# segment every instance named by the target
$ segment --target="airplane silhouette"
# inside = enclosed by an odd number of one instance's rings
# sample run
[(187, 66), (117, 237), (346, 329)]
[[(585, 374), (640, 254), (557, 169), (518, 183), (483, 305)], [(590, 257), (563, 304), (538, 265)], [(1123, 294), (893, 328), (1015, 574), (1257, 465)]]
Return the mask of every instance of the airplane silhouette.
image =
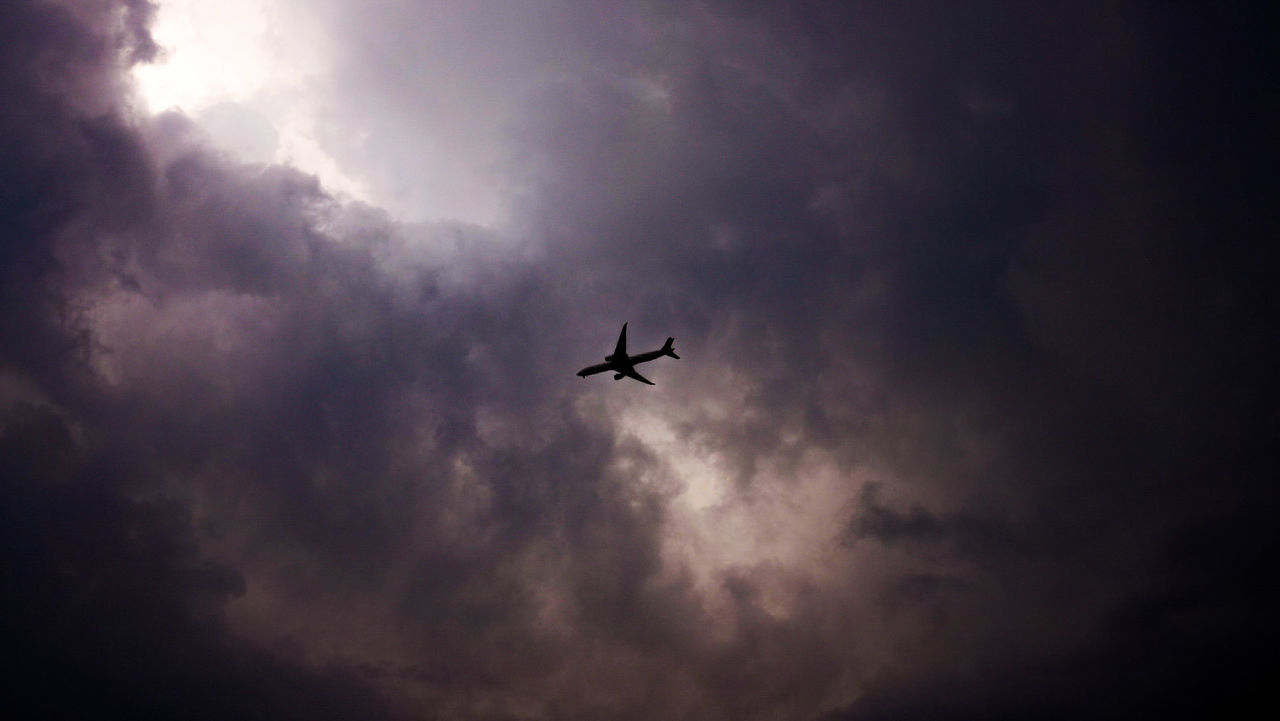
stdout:
[(577, 372), (577, 376), (584, 377), (594, 374), (610, 371), (615, 373), (614, 380), (619, 380), (625, 376), (649, 385), (655, 385), (635, 371), (634, 366), (640, 363), (651, 361), (664, 355), (679, 359), (673, 348), (674, 338), (668, 337), (664, 345), (661, 349), (630, 356), (626, 354), (626, 334), (627, 324), (624, 322), (614, 353), (605, 357), (605, 363), (589, 366)]

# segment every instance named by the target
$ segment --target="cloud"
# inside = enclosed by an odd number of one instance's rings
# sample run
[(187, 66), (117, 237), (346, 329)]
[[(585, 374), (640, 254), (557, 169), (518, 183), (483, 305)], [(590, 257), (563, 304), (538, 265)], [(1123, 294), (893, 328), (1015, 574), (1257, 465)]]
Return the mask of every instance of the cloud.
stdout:
[[(1176, 78), (1160, 69), (1168, 56), (1250, 58), (1226, 33), (1189, 39), (1177, 15), (1129, 8), (1049, 11), (1013, 6), (708, 3), (488, 8), (325, 4), (316, 13), (334, 46), (328, 152), (385, 186), (483, 188), (504, 223), (413, 222), (331, 195), (315, 178), (283, 165), (245, 165), (208, 147), (196, 122), (175, 112), (142, 118), (128, 103), (128, 64), (154, 56), (146, 4), (23, 2), (4, 5), (0, 168), (0, 459), (10, 681), (21, 709), (56, 716), (98, 711), (183, 717), (272, 713), (341, 718), (955, 718), (1171, 715), (1261, 693), (1260, 661), (1271, 644), (1269, 435), (1274, 429), (1261, 250), (1220, 236), (1257, 233), (1263, 190), (1239, 180), (1206, 196), (1228, 168), (1201, 151), (1195, 168), (1178, 168), (1182, 140), (1213, 128), (1197, 105), (1213, 71)], [(636, 348), (674, 334), (683, 359), (654, 366), (655, 389), (572, 377), (627, 319)], [(1211, 147), (1240, 154), (1262, 135), (1246, 120), (1239, 138), (1211, 135)], [(56, 681), (79, 693), (44, 695)]]

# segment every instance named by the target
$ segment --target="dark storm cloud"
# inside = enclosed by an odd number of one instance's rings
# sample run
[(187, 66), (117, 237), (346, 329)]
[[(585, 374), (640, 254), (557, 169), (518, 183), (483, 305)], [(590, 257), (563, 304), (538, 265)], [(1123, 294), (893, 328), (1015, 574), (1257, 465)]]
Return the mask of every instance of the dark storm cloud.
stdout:
[[(371, 718), (396, 710), (448, 718), (997, 718), (1176, 715), (1262, 692), (1261, 662), (1274, 646), (1269, 442), (1274, 436), (1265, 235), (1275, 227), (1260, 169), (1266, 122), (1242, 112), (1261, 46), (1225, 19), (1194, 36), (1187, 19), (1159, 9), (922, 3), (634, 3), (613, 12), (568, 2), (543, 11), (335, 5), (338, 107), (331, 140), (396, 182), (396, 156), (430, 156), (426, 140), (401, 146), (419, 116), (452, 133), (469, 126), (468, 103), (495, 113), (475, 128), (516, 209), (508, 234), (455, 223), (400, 224), (375, 209), (335, 201), (311, 178), (289, 168), (236, 165), (204, 146), (187, 118), (130, 119), (120, 103), (126, 63), (153, 55), (145, 4), (19, 2), (3, 5), (0, 209), (0, 457), (8, 676), (30, 713)], [(612, 413), (626, 406), (570, 375), (584, 349), (607, 348), (620, 320), (694, 348), (652, 388), (681, 441), (719, 463), (732, 483), (720, 514), (745, 507), (767, 525), (824, 458), (843, 520), (812, 558), (732, 560), (703, 571), (675, 499), (691, 480)], [(377, 131), (349, 148), (343, 124)], [(419, 43), (414, 28), (443, 32), (448, 43)], [(1203, 99), (1239, 120), (1229, 132)], [(80, 693), (44, 696), (55, 681)]]
[(0, 174), (0, 328), (3, 332), (0, 428), (0, 476), (4, 481), (2, 561), (6, 695), (12, 713), (50, 718), (102, 715), (209, 718), (267, 713), (328, 717), (379, 715), (380, 700), (342, 672), (308, 671), (228, 639), (219, 632), (221, 605), (244, 589), (238, 572), (201, 557), (189, 513), (181, 504), (146, 498), (159, 469), (148, 462), (148, 449), (112, 433), (112, 425), (128, 421), (86, 368), (91, 346), (78, 318), (77, 285), (109, 283), (117, 276), (98, 254), (97, 240), (136, 230), (156, 212), (150, 161), (144, 143), (110, 99), (122, 84), (115, 74), (127, 59), (147, 56), (153, 49), (143, 24), (148, 9), (143, 4), (79, 3), (68, 5), (15, 2), (0, 10), (0, 43), (3, 47), (3, 170)]
[(878, 499), (879, 484), (869, 483), (864, 485), (859, 498), (859, 507), (849, 527), (849, 542), (871, 539), (887, 544), (920, 543), (931, 546), (958, 545), (960, 553), (983, 556), (1017, 548), (1018, 544), (1011, 536), (1010, 531), (991, 519), (962, 512), (940, 515), (931, 514), (916, 503), (904, 511), (883, 505)]
[[(118, 34), (119, 6), (21, 4), (5, 6), (6, 56), (5, 175), (4, 421), (9, 618), (19, 707), (63, 716), (99, 712), (188, 716), (261, 713), (364, 718), (385, 713), (370, 691), (382, 667), (412, 669), (394, 677), (425, 687), (426, 707), (471, 705), (493, 685), (542, 678), (566, 642), (538, 626), (537, 580), (545, 575), (562, 580), (568, 617), (583, 623), (583, 634), (639, 640), (687, 624), (678, 589), (654, 580), (661, 506), (608, 466), (623, 461), (641, 470), (655, 461), (575, 417), (548, 375), (553, 358), (538, 343), (557, 338), (555, 302), (547, 302), (546, 280), (491, 250), (483, 230), (461, 227), (398, 228), (372, 211), (334, 204), (311, 179), (289, 169), (238, 167), (198, 145), (186, 119), (172, 115), (132, 124), (110, 93), (130, 58), (149, 41)], [(223, 605), (237, 597), (253, 604), (263, 583), (283, 606), (330, 598), (374, 598), (391, 614), (369, 660), (342, 652), (335, 664), (255, 651), (224, 634)], [(396, 665), (388, 639), (403, 632), (413, 663)], [(198, 546), (224, 550), (240, 569), (206, 559)], [(57, 677), (81, 693), (39, 696)]]
[[(850, 525), (854, 535), (878, 539), (919, 562), (973, 575), (966, 599), (937, 601), (936, 659), (903, 659), (900, 706), (879, 706), (874, 689), (851, 717), (1009, 714), (1162, 713), (1261, 692), (1254, 666), (1273, 631), (1258, 609), (1275, 588), (1252, 577), (1275, 543), (1266, 520), (1275, 494), (1263, 483), (1274, 419), (1266, 337), (1267, 284), (1244, 266), (1274, 267), (1264, 239), (1274, 222), (1254, 158), (1265, 156), (1255, 114), (1240, 113), (1241, 133), (1213, 132), (1201, 104), (1239, 108), (1248, 96), (1258, 39), (1240, 39), (1237, 19), (1201, 38), (1186, 30), (1187, 18), (1147, 8), (982, 8), (920, 4), (899, 8), (758, 5), (692, 19), (698, 44), (665, 46), (649, 67), (670, 90), (658, 109), (608, 83), (558, 88), (525, 128), (546, 165), (530, 211), (565, 263), (583, 264), (582, 291), (607, 287), (629, 303), (627, 314), (650, 313), (694, 337), (719, 336), (704, 354), (744, 374), (747, 407), (727, 422), (696, 416), (683, 429), (726, 457), (749, 483), (759, 458), (777, 457), (798, 426), (810, 443), (832, 446), (848, 463), (891, 468), (901, 506), (864, 502)], [(1116, 612), (1147, 592), (1177, 598), (1221, 631), (1222, 639), (1181, 626), (1150, 605), (1149, 631)], [(1205, 648), (1234, 669), (1219, 676), (1172, 647)], [(1188, 527), (1202, 527), (1196, 560), (1167, 561)], [(1145, 700), (1159, 688), (1168, 693), (1203, 672), (1205, 683), (1178, 701)], [(1046, 650), (1019, 632), (1056, 625), (1068, 630)], [(1038, 652), (1072, 657), (1069, 667), (1036, 664), (1032, 676), (1016, 671)], [(1231, 577), (1208, 596), (1182, 590), (1192, 576)], [(1195, 57), (1192, 79), (1167, 73), (1164, 57)], [(933, 685), (964, 690), (956, 699), (916, 702)], [(990, 676), (965, 676), (968, 664), (991, 666)], [(1226, 89), (1210, 87), (1218, 73), (1233, 76)], [(1240, 158), (1236, 171), (1207, 156)], [(1218, 182), (1232, 188), (1223, 215)], [(927, 513), (913, 495), (943, 507)], [(1200, 161), (1180, 168), (1184, 149)]]
[(267, 714), (319, 718), (386, 717), (383, 704), (352, 672), (339, 669), (314, 671), (224, 637), (218, 621), (223, 603), (243, 590), (243, 581), (236, 571), (200, 558), (188, 512), (174, 503), (129, 501), (121, 490), (136, 486), (148, 471), (120, 455), (129, 449), (90, 450), (79, 447), (64, 419), (43, 409), (21, 407), (8, 413), (0, 443), (0, 473), (6, 482), (3, 516), (6, 699), (16, 714), (49, 718), (76, 718), (88, 715), (205, 718)]

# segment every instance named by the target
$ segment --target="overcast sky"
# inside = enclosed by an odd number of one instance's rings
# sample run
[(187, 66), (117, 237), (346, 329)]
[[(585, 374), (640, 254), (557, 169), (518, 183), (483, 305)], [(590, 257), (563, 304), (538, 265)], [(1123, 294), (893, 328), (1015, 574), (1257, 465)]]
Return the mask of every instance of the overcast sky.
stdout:
[[(1116, 2), (385, 1), (346, 0), (8, 0), (0, 5), (0, 586), (6, 706), (25, 718), (274, 718), (512, 720), (665, 719), (842, 721), (1216, 717), (1251, 699), (1276, 707), (1275, 450), (1276, 97), (1265, 22), (1232, 10)], [(656, 386), (573, 374), (608, 354), (624, 321), (633, 353), (674, 338), (677, 353), (641, 368)]]

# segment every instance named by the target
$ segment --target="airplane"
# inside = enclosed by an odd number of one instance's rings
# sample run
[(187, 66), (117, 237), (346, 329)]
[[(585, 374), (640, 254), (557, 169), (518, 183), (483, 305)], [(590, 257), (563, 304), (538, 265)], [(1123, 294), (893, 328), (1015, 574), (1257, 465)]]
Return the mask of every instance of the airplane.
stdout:
[(611, 355), (605, 356), (605, 363), (589, 366), (577, 372), (580, 377), (611, 371), (615, 373), (614, 380), (619, 380), (626, 376), (649, 385), (655, 385), (635, 371), (634, 365), (653, 360), (664, 355), (679, 359), (673, 348), (674, 337), (668, 337), (664, 345), (661, 349), (628, 356), (626, 350), (626, 337), (627, 323), (624, 323), (614, 351)]

